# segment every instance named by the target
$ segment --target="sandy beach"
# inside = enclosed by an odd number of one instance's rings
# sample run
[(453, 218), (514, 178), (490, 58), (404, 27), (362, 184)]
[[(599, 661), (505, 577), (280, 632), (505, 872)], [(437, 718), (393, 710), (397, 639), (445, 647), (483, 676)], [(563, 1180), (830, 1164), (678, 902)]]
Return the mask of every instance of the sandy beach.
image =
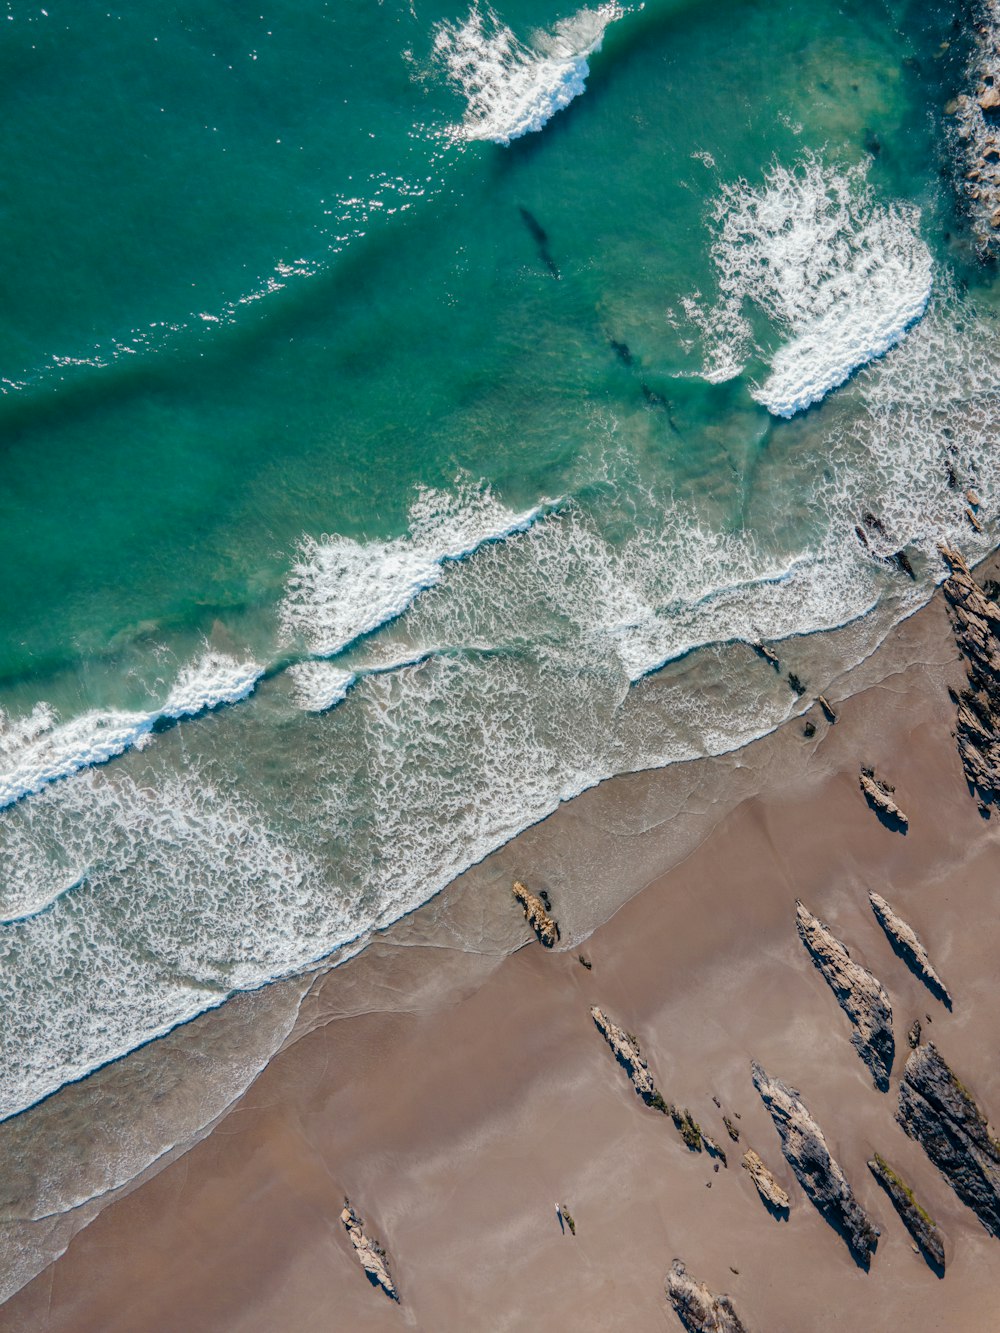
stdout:
[[(664, 1275), (675, 1256), (715, 1292), (728, 1291), (748, 1330), (865, 1329), (986, 1333), (996, 1327), (1000, 1250), (894, 1118), (908, 1028), (915, 1017), (988, 1114), (1000, 1117), (1000, 934), (996, 913), (1000, 823), (982, 819), (966, 785), (952, 735), (955, 710), (946, 690), (965, 679), (940, 593), (858, 671), (833, 727), (813, 708), (814, 737), (799, 718), (735, 755), (700, 762), (689, 828), (676, 810), (677, 792), (695, 779), (669, 770), (615, 779), (565, 805), (313, 987), (292, 1040), (207, 1138), (97, 1217), (58, 1260), (0, 1309), (0, 1328), (20, 1333), (157, 1330), (380, 1330), (679, 1329), (663, 1294)], [(800, 1091), (859, 1198), (883, 1233), (867, 1274), (798, 1186), (749, 1074), (752, 1059)], [(819, 914), (890, 992), (897, 1051), (889, 1093), (878, 1093), (850, 1041), (850, 1024), (795, 933), (795, 899)], [(638, 1037), (658, 1086), (727, 1150), (728, 1168), (686, 1148), (668, 1118), (642, 1104), (589, 1017), (594, 1002)], [(865, 1162), (877, 1150), (899, 1170), (945, 1233), (948, 1272), (942, 1281), (923, 1261)], [(955, 999), (950, 1013), (892, 951), (868, 904), (868, 889), (878, 890), (918, 931)], [(624, 905), (588, 935), (589, 921), (561, 914), (560, 881), (606, 876), (617, 868)], [(346, 1195), (385, 1250), (402, 1299), (397, 1306), (366, 1280), (338, 1217)], [(509, 893), (513, 876), (549, 890), (564, 939), (551, 953), (532, 940)], [(905, 835), (883, 826), (857, 787), (862, 762), (891, 781), (911, 823)], [(754, 1146), (792, 1199), (788, 1220), (771, 1217), (739, 1163), (745, 1146)], [(574, 1215), (575, 1237), (561, 1229), (556, 1201)], [(741, 1132), (738, 1145), (726, 1137), (724, 1111)], [(507, 953), (508, 931), (525, 945)]]

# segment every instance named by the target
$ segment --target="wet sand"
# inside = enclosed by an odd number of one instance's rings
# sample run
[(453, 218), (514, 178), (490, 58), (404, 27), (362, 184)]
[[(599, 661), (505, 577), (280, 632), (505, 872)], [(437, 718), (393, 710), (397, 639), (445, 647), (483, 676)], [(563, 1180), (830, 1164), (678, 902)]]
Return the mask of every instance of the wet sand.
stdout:
[[(89, 1330), (373, 1330), (680, 1329), (663, 1296), (663, 1276), (675, 1255), (715, 1291), (729, 1291), (749, 1330), (860, 1329), (993, 1333), (1000, 1290), (1000, 1242), (992, 1240), (893, 1118), (909, 1023), (920, 1015), (926, 1033), (995, 1120), (1000, 1120), (1000, 922), (1000, 817), (984, 823), (967, 791), (951, 734), (955, 714), (946, 689), (963, 677), (940, 597), (896, 631), (870, 686), (845, 701), (832, 728), (815, 708), (816, 736), (806, 740), (799, 719), (726, 760), (702, 762), (698, 818), (677, 815), (677, 774), (648, 773), (614, 780), (570, 802), (318, 984), (303, 1006), (298, 1033), (207, 1138), (97, 1217), (50, 1267), (0, 1309), (0, 1330)], [(800, 1090), (883, 1238), (866, 1274), (796, 1184), (749, 1074), (750, 1058)], [(851, 1027), (795, 934), (795, 898), (825, 919), (891, 993), (897, 1049), (891, 1092), (879, 1094), (849, 1040)], [(591, 1022), (591, 1002), (638, 1035), (658, 1085), (728, 1150), (728, 1170), (685, 1148), (669, 1119), (642, 1105)], [(875, 1149), (900, 1171), (945, 1232), (948, 1264), (943, 1281), (926, 1266), (864, 1163)], [(949, 1014), (894, 955), (867, 902), (874, 887), (918, 930), (956, 1002)], [(559, 889), (598, 862), (620, 865), (620, 894), (640, 890), (580, 945), (590, 923), (585, 906), (563, 913)], [(506, 954), (509, 938), (528, 938), (509, 889), (514, 873), (551, 892), (567, 948), (550, 952), (533, 943)], [(398, 1307), (366, 1282), (338, 1218), (345, 1194), (386, 1248), (402, 1299)], [(861, 798), (856, 775), (863, 762), (891, 781), (911, 823), (907, 835), (885, 829)], [(738, 1161), (747, 1143), (759, 1152), (793, 1200), (788, 1221), (771, 1218)], [(738, 1121), (740, 1144), (729, 1143), (713, 1095)], [(553, 1204), (563, 1201), (576, 1219), (576, 1237), (562, 1233)], [(713, 783), (727, 795), (713, 810)]]

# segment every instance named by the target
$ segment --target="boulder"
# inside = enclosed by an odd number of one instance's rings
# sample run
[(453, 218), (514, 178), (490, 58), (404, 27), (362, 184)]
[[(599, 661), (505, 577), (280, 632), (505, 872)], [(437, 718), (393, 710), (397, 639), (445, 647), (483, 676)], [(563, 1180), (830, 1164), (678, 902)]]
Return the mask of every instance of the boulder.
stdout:
[(831, 1154), (822, 1131), (801, 1100), (798, 1091), (776, 1079), (772, 1079), (756, 1061), (751, 1066), (754, 1083), (778, 1130), (784, 1154), (803, 1189), (823, 1216), (843, 1237), (856, 1261), (867, 1269), (878, 1242), (879, 1231), (856, 1200), (841, 1168)]
[(878, 980), (851, 958), (847, 949), (832, 933), (827, 925), (809, 912), (800, 901), (796, 903), (798, 933), (853, 1026), (852, 1043), (869, 1069), (876, 1087), (883, 1091), (887, 1091), (894, 1055), (894, 1040), (892, 1028), (892, 1010), (888, 995)]
[(790, 1198), (778, 1183), (759, 1155), (749, 1147), (742, 1158), (742, 1166), (747, 1171), (765, 1204), (775, 1211), (786, 1211), (790, 1209)]
[(552, 949), (560, 934), (558, 925), (546, 909), (540, 898), (529, 891), (521, 881), (516, 881), (513, 886), (513, 896), (522, 906), (527, 922), (543, 946)]
[(891, 797), (895, 788), (876, 778), (872, 769), (862, 768), (860, 774), (860, 787), (870, 806), (882, 817), (905, 828), (908, 824), (908, 818)]
[(665, 1286), (667, 1296), (685, 1329), (690, 1333), (747, 1333), (746, 1327), (738, 1316), (728, 1295), (716, 1296), (703, 1284), (697, 1282), (687, 1274), (684, 1264), (676, 1258), (667, 1275)]

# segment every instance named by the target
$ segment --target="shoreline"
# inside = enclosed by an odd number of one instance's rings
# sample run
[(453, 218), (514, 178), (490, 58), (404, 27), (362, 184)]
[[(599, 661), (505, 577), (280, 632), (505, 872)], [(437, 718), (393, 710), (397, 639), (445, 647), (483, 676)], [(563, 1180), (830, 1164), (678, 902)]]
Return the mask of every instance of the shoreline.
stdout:
[[(703, 1180), (705, 1165), (676, 1155), (670, 1132), (638, 1103), (586, 1022), (587, 994), (638, 1033), (653, 1067), (671, 1092), (685, 1067), (709, 1067), (704, 1052), (690, 1049), (691, 1032), (718, 1046), (716, 1092), (755, 1121), (753, 1143), (795, 1200), (792, 1217), (804, 1230), (794, 1243), (843, 1280), (836, 1239), (794, 1185), (746, 1077), (719, 1034), (726, 1024), (720, 1011), (709, 1020), (691, 1008), (691, 996), (704, 989), (704, 975), (739, 1009), (734, 979), (741, 978), (776, 1027), (785, 1062), (755, 1051), (776, 1074), (800, 1086), (832, 1142), (843, 1131), (841, 1102), (863, 1088), (862, 1068), (847, 1040), (846, 1021), (814, 976), (802, 1030), (782, 1030), (780, 986), (762, 972), (761, 954), (781, 959), (780, 978), (808, 972), (785, 901), (789, 893), (758, 883), (737, 893), (711, 884), (713, 860), (724, 877), (747, 872), (738, 846), (760, 845), (761, 827), (773, 822), (793, 844), (802, 840), (788, 813), (800, 807), (800, 824), (825, 845), (831, 835), (823, 809), (828, 792), (852, 837), (906, 881), (884, 890), (920, 932), (947, 979), (965, 975), (954, 959), (955, 927), (944, 943), (929, 911), (928, 865), (950, 866), (961, 850), (949, 830), (927, 844), (916, 867), (908, 848), (930, 836), (915, 818), (911, 837), (897, 840), (880, 826), (855, 791), (857, 762), (874, 759), (899, 788), (904, 807), (918, 809), (936, 783), (927, 768), (928, 754), (948, 770), (947, 805), (970, 848), (965, 853), (977, 886), (994, 839), (966, 794), (950, 731), (954, 716), (945, 685), (962, 679), (938, 591), (929, 604), (897, 626), (867, 668), (875, 681), (839, 703), (841, 716), (835, 728), (820, 723), (814, 741), (805, 741), (800, 717), (725, 757), (696, 761), (700, 783), (687, 783), (677, 831), (677, 774), (663, 769), (619, 777), (586, 791), (473, 867), (431, 901), (385, 931), (360, 954), (314, 980), (278, 1053), (205, 1137), (142, 1183), (134, 1182), (71, 1242), (65, 1255), (3, 1306), (0, 1328), (128, 1328), (122, 1289), (132, 1264), (143, 1268), (142, 1296), (130, 1287), (132, 1301), (143, 1301), (141, 1327), (158, 1328), (156, 1309), (178, 1310), (181, 1257), (213, 1209), (223, 1204), (232, 1241), (213, 1231), (223, 1268), (230, 1263), (265, 1289), (260, 1308), (232, 1290), (224, 1309), (202, 1289), (191, 1298), (186, 1327), (270, 1328), (262, 1312), (277, 1289), (291, 1285), (296, 1300), (315, 1300), (317, 1285), (358, 1328), (408, 1327), (414, 1310), (421, 1326), (448, 1326), (436, 1289), (449, 1283), (435, 1244), (406, 1225), (420, 1211), (412, 1183), (386, 1167), (415, 1153), (425, 1180), (420, 1197), (436, 1198), (445, 1183), (460, 1193), (483, 1171), (501, 1211), (507, 1181), (496, 1170), (496, 1126), (502, 1122), (523, 1142), (558, 1122), (567, 1142), (585, 1131), (563, 1125), (567, 1095), (614, 1135), (629, 1137), (635, 1168), (646, 1140), (694, 1218), (708, 1182), (738, 1200), (732, 1177), (741, 1175), (732, 1159), (724, 1179)], [(337, 1227), (344, 1191), (388, 1249), (403, 1300), (399, 1309), (386, 1310), (362, 1279)], [(489, 1243), (492, 1223), (462, 1194), (473, 1214), (448, 1213), (455, 1231), (480, 1234), (484, 1260), (504, 1253), (504, 1269), (524, 1258), (512, 1239), (514, 1218), (547, 1254), (551, 1211), (524, 1215), (525, 1199), (512, 1197), (503, 1235)], [(519, 876), (549, 888), (566, 946), (550, 953), (526, 942), (527, 930), (510, 899), (510, 879)], [(323, 1124), (321, 1156), (329, 1218), (312, 1181), (306, 1191), (315, 1228), (306, 1228), (283, 1187), (286, 1170), (305, 1187), (302, 1158), (289, 1137), (289, 1120)], [(945, 1233), (968, 1249), (970, 1224), (915, 1145), (893, 1141), (888, 1155), (904, 1156), (912, 1177), (946, 1218)], [(617, 891), (627, 896), (589, 933), (584, 918), (600, 906), (577, 907), (559, 890), (567, 877), (607, 872), (618, 863)], [(821, 857), (808, 905), (836, 926), (838, 910), (852, 926), (843, 932), (862, 963), (875, 947), (844, 892), (825, 887)], [(755, 1311), (738, 1297), (749, 1284), (701, 1259), (694, 1239), (680, 1257), (716, 1290), (729, 1290), (749, 1320)], [(1000, 1083), (942, 1041), (943, 1052), (970, 1081), (987, 1110), (1000, 1106)], [(565, 1180), (547, 1189), (565, 1197), (583, 1236), (594, 1234), (593, 1204), (578, 1205), (581, 1167), (565, 1165)], [(662, 1306), (662, 1278), (673, 1255), (663, 1252), (651, 1278), (647, 1253), (636, 1317), (646, 1321)], [(809, 1023), (829, 1046), (826, 1076), (808, 1083), (797, 1071)], [(495, 1146), (484, 1164), (469, 1162), (463, 1177), (447, 1160), (446, 1145), (483, 1137)], [(291, 1256), (271, 1254), (283, 1226), (310, 1252), (322, 1245), (322, 1263), (308, 1275)], [(564, 1294), (585, 1328), (596, 1293), (576, 1278)], [(280, 1223), (266, 1224), (246, 1212), (261, 1193), (281, 1196)], [(533, 1153), (530, 1148), (505, 1159), (508, 1175), (527, 1190)], [(955, 981), (956, 1009), (942, 1024), (967, 1039), (969, 1010)], [(881, 961), (875, 969), (893, 992), (914, 1001), (912, 985)], [(477, 1273), (473, 1327), (524, 1326), (486, 1322), (484, 1273)], [(639, 1249), (645, 1244), (619, 1202), (602, 1206)], [(685, 946), (668, 970), (649, 956), (655, 923), (661, 927), (664, 954)], [(457, 1245), (444, 1216), (432, 1208), (430, 1232), (445, 1249)], [(898, 755), (886, 757), (886, 729), (918, 765), (914, 785)], [(848, 1158), (840, 1157), (856, 1190), (867, 1199), (878, 1195)], [(757, 1325), (775, 1327), (775, 1312), (789, 1310), (787, 1289), (770, 1312), (756, 1311)], [(594, 971), (584, 971), (572, 952), (583, 929)], [(492, 1087), (492, 1098), (480, 1101), (469, 1087), (471, 1074)], [(702, 1089), (692, 1110), (706, 1126), (712, 1109)], [(728, 919), (741, 922), (740, 933), (719, 939), (713, 927)], [(602, 1151), (599, 1142), (575, 1147), (585, 1160), (596, 1161)], [(491, 1034), (492, 1051), (477, 1051), (476, 1027)], [(890, 1210), (873, 1205), (886, 1232), (895, 1234)], [(700, 892), (718, 896), (717, 912), (700, 909)], [(761, 867), (776, 859), (774, 840), (761, 848)], [(681, 994), (663, 998), (678, 976), (685, 978)], [(596, 1188), (602, 1175), (592, 1166), (583, 1176)], [(93, 1283), (95, 1261), (106, 1266), (102, 1284)], [(181, 1208), (177, 1191), (182, 1178), (190, 1197)], [(199, 1310), (214, 1310), (211, 1323), (198, 1324)], [(511, 1044), (511, 1023), (528, 1049)], [(880, 1123), (871, 1105), (865, 1107), (866, 1123)], [(767, 1237), (764, 1215), (751, 1230)], [(616, 1169), (605, 1161), (604, 1188)], [(540, 1296), (537, 1273), (526, 1286)], [(954, 1312), (954, 1283), (949, 1282), (949, 1311)], [(892, 1099), (880, 1098), (883, 1122)], [(538, 1118), (525, 1107), (544, 1102)], [(696, 1098), (696, 1086), (676, 1096)], [(854, 948), (860, 930), (865, 953)], [(428, 1099), (437, 1113), (428, 1124)]]

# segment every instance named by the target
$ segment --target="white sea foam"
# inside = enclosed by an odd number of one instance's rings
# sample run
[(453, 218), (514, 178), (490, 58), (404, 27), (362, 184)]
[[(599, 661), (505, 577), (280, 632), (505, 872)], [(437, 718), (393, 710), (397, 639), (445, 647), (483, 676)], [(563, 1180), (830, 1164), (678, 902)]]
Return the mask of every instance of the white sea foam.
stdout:
[(583, 92), (589, 72), (588, 57), (600, 48), (606, 28), (625, 12), (612, 2), (593, 10), (583, 9), (556, 24), (552, 31), (535, 33), (530, 45), (520, 41), (491, 8), (474, 5), (464, 23), (438, 23), (433, 48), (454, 86), (466, 98), (467, 108), (461, 123), (451, 128), (453, 138), (465, 140), (486, 140), (505, 145), (527, 133), (541, 130), (550, 118)]
[(361, 542), (338, 535), (304, 540), (280, 612), (286, 635), (304, 639), (314, 654), (333, 657), (352, 642), (402, 614), (422, 592), (438, 584), (448, 563), (464, 559), (488, 543), (500, 541), (532, 526), (555, 502), (547, 501), (516, 514), (496, 499), (490, 488), (459, 478), (452, 493), (421, 487), (410, 511), (410, 529), (407, 535), (386, 541)]
[(785, 340), (771, 358), (771, 372), (752, 395), (775, 415), (788, 418), (821, 399), (859, 368), (894, 347), (925, 311), (932, 287), (932, 259), (919, 233), (919, 210), (909, 205), (879, 203), (867, 181), (865, 164), (845, 169), (826, 167), (815, 155), (807, 154), (791, 169), (774, 163), (757, 189), (744, 180), (724, 186), (711, 214), (714, 234), (712, 254), (718, 276), (718, 302), (707, 312), (696, 297), (684, 302), (686, 314), (701, 328), (706, 346), (705, 377), (715, 382), (740, 373), (755, 347), (747, 306), (756, 307)]
[(296, 664), (288, 668), (287, 674), (292, 683), (294, 697), (299, 706), (307, 712), (326, 712), (344, 700), (356, 678), (355, 673), (341, 668), (327, 661), (310, 661)]
[(207, 652), (200, 660), (183, 667), (161, 711), (162, 716), (170, 718), (187, 717), (244, 699), (253, 691), (264, 670), (256, 662), (241, 662), (224, 653)]
[(158, 720), (189, 717), (248, 696), (263, 672), (256, 663), (242, 663), (221, 653), (210, 652), (182, 669), (163, 707), (146, 712), (90, 711), (61, 724), (54, 710), (48, 704), (37, 705), (30, 716), (17, 723), (0, 728), (0, 808), (8, 806), (77, 771), (105, 763), (130, 749), (146, 745)]

